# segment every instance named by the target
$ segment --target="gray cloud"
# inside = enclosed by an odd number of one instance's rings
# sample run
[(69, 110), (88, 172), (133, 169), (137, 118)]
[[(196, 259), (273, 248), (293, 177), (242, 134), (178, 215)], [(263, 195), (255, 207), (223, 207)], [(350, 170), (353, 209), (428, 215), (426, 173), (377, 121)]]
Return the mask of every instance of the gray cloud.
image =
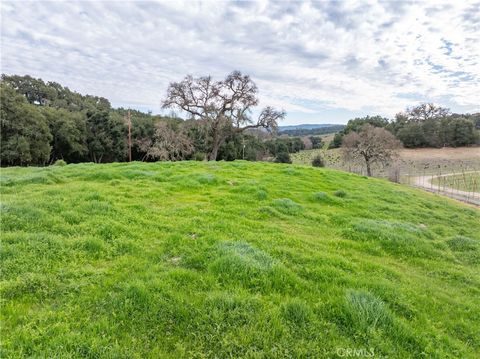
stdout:
[(283, 107), (296, 116), (337, 110), (341, 120), (342, 113), (363, 113), (370, 110), (388, 116), (421, 100), (435, 101), (446, 100), (455, 110), (468, 111), (480, 110), (480, 91), (478, 3), (459, 2), (455, 4), (425, 2), (295, 2), (124, 2), (17, 2), (1, 1), (2, 72), (32, 75), (59, 82), (79, 91), (108, 97), (115, 105), (130, 105), (159, 111), (161, 100), (170, 81), (180, 80), (185, 74), (222, 76), (236, 68), (251, 75), (260, 87), (262, 105), (272, 104)]

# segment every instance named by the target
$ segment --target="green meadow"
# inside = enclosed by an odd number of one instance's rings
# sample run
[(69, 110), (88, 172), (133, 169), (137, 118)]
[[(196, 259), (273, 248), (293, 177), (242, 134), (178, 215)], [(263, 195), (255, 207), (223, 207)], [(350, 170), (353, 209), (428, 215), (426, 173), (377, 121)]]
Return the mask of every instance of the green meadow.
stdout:
[(480, 356), (480, 210), (442, 197), (378, 179), (363, 177), (330, 169), (303, 166), (237, 161), (233, 162), (207, 162), (84, 164), (38, 168), (5, 168), (1, 170), (1, 357), (172, 358), (342, 358), (347, 349), (388, 358), (474, 358)]

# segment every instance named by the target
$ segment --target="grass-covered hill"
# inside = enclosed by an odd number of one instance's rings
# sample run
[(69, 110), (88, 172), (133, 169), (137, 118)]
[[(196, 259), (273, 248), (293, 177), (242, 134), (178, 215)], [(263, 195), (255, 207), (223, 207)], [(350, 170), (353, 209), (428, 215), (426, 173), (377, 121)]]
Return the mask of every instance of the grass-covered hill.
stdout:
[(2, 357), (141, 357), (216, 357), (285, 358), (342, 356), (347, 348), (378, 357), (403, 358), (475, 358), (480, 352), (480, 215), (477, 209), (433, 195), (383, 181), (330, 170), (308, 167), (236, 161), (228, 163), (202, 162), (109, 164), (105, 165), (84, 164), (59, 167), (2, 169), (1, 180), (2, 239), (1, 270)]

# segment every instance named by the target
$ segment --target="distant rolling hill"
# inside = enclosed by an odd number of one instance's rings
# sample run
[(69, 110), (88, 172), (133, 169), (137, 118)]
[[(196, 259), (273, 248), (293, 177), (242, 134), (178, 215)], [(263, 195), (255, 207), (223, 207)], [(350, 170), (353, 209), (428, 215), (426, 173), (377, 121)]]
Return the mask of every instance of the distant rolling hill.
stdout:
[(279, 126), (279, 129), (282, 130), (288, 130), (307, 129), (315, 129), (322, 128), (326, 127), (337, 126), (337, 124), (301, 124), (297, 125), (291, 125)]
[(342, 130), (346, 125), (334, 124), (300, 124), (298, 125), (293, 125), (279, 126), (279, 134), (286, 134), (294, 136), (318, 135), (337, 132)]

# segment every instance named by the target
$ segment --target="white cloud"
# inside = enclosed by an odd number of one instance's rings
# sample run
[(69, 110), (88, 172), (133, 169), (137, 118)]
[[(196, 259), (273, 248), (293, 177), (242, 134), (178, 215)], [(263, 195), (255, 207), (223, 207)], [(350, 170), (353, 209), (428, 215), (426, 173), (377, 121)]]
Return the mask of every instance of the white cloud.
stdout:
[(378, 113), (389, 116), (421, 100), (445, 103), (460, 111), (478, 111), (480, 102), (480, 3), (470, 2), (347, 2), (187, 2), (15, 2), (1, 1), (2, 72), (33, 75), (44, 79), (57, 81), (83, 93), (97, 94), (108, 98), (115, 104), (141, 105), (158, 111), (168, 83), (183, 78), (184, 74), (223, 76), (235, 68), (250, 74), (259, 86), (263, 106), (272, 104), (298, 114), (322, 113), (323, 109), (366, 113)]

